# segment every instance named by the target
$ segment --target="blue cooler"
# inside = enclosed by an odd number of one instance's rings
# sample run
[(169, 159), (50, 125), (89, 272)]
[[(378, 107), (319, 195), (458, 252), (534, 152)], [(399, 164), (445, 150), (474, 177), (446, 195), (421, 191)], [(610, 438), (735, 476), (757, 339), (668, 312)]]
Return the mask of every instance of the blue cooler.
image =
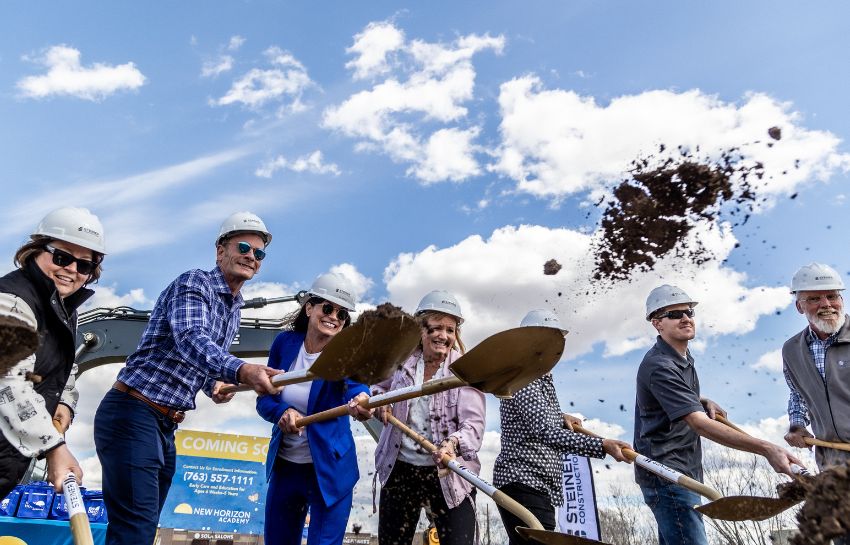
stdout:
[(90, 522), (95, 523), (108, 523), (106, 508), (103, 499), (103, 495), (101, 490), (87, 490), (83, 492), (83, 499), (87, 514)]
[(20, 518), (46, 519), (49, 515), (53, 500), (54, 494), (54, 490), (52, 486), (45, 482), (33, 482), (23, 487), (20, 502), (17, 511), (16, 516)]
[[(69, 515), (65, 500), (65, 495), (57, 493), (54, 498), (52, 506), (50, 510), (49, 517), (50, 519), (61, 520), (69, 520)], [(86, 492), (84, 487), (79, 487), (82, 495)]]
[(17, 510), (22, 493), (23, 486), (17, 485), (0, 503), (0, 516), (14, 517)]

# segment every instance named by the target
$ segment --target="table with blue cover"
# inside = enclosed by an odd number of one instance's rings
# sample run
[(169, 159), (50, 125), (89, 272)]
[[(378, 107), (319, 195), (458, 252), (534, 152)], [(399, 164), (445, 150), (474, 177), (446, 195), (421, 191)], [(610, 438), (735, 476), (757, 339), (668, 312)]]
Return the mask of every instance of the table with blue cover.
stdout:
[[(33, 519), (10, 517), (0, 517), (0, 545), (5, 545), (3, 537), (15, 537), (21, 540), (27, 545), (73, 545), (73, 539), (68, 520)], [(105, 545), (107, 523), (90, 523), (94, 545)]]

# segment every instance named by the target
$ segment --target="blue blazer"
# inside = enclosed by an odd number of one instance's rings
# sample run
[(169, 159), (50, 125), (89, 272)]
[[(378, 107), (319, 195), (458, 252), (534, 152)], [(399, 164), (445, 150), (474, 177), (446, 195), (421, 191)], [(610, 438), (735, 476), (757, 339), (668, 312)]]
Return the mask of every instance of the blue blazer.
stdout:
[[(359, 477), (356, 450), (350, 426), (350, 417), (348, 415), (306, 426), (308, 442), (319, 487), (326, 505), (331, 505), (351, 492)], [(308, 400), (308, 415), (345, 404), (360, 393), (369, 393), (368, 386), (351, 380), (331, 381), (316, 379), (312, 383)], [(276, 424), (290, 405), (283, 401), (280, 394), (259, 396), (256, 405), (257, 411), (263, 418), (273, 424), (272, 433), (266, 461), (266, 477), (270, 479), (274, 463), (281, 445), (283, 433)], [(294, 362), (304, 341), (305, 334), (286, 331), (277, 336), (270, 350), (268, 364), (272, 368), (289, 370)]]

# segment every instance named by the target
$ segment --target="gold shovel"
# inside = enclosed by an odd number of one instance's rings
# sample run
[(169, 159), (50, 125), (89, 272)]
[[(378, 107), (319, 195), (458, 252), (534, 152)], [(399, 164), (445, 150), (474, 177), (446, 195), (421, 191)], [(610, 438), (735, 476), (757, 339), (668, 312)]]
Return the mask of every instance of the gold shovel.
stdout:
[[(399, 317), (377, 319), (364, 323), (360, 321), (342, 330), (330, 340), (310, 369), (281, 373), (270, 379), (274, 387), (311, 381), (318, 378), (330, 381), (336, 381), (348, 378), (367, 384), (377, 383), (391, 376), (400, 364), (404, 362), (415, 349), (420, 339), (420, 329), (414, 320), (408, 317)], [(221, 388), (222, 394), (252, 390), (248, 385), (226, 385)]]
[[(444, 454), (441, 461), (452, 471), (493, 499), (496, 503), (519, 518), (525, 523), (527, 527), (519, 526), (515, 529), (524, 537), (542, 543), (552, 545), (607, 545), (602, 542), (581, 537), (546, 530), (539, 521), (529, 510), (489, 483), (485, 481), (462, 465), (454, 458)], [(435, 445), (393, 416), (388, 414), (387, 421), (415, 441), (429, 452), (433, 453), (439, 450)]]
[[(678, 484), (701, 495), (710, 500), (709, 503), (693, 507), (699, 512), (711, 518), (732, 521), (760, 521), (774, 516), (800, 502), (785, 499), (750, 496), (724, 496), (714, 489), (679, 472), (630, 449), (623, 449), (624, 455), (642, 468), (664, 479)], [(597, 437), (599, 436), (580, 426), (573, 424), (574, 431)]]
[[(450, 365), (453, 376), (433, 379), (423, 383), (373, 396), (359, 405), (365, 408), (370, 409), (413, 398), (432, 394), (467, 385), (486, 393), (491, 393), (500, 397), (510, 397), (518, 390), (550, 371), (560, 359), (564, 346), (564, 338), (561, 331), (550, 327), (533, 326), (510, 329), (490, 336)], [(348, 405), (341, 406), (298, 419), (294, 424), (299, 427), (348, 414)]]
[[(805, 443), (810, 446), (816, 446), (846, 451), (850, 451), (850, 443), (834, 442), (826, 441), (811, 437), (804, 437)], [(740, 428), (724, 417), (723, 417), (718, 414), (714, 419), (742, 433), (746, 433)]]

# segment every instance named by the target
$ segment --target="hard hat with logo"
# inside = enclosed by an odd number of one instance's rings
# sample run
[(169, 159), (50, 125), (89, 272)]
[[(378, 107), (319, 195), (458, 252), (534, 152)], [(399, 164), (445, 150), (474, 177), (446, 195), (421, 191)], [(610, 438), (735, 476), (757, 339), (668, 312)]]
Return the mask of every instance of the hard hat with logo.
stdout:
[(450, 292), (443, 290), (434, 290), (423, 297), (416, 309), (415, 316), (427, 311), (443, 312), (458, 319), (458, 325), (462, 324), (464, 320), (458, 300)]
[(566, 332), (566, 330), (562, 327), (556, 314), (550, 310), (542, 309), (536, 309), (528, 312), (521, 322), (519, 327), (541, 326), (554, 328)]
[(699, 304), (688, 296), (682, 289), (672, 285), (664, 284), (653, 289), (648, 296), (646, 303), (646, 320), (649, 321), (653, 313), (662, 308), (673, 305), (682, 304), (689, 304), (691, 308)]
[(271, 242), (272, 236), (263, 221), (256, 215), (250, 212), (245, 211), (234, 213), (227, 217), (222, 224), (215, 244), (219, 244), (223, 238), (232, 233), (241, 232), (254, 232), (261, 236), (267, 247)]
[(310, 288), (307, 292), (308, 296), (312, 296), (319, 297), (334, 303), (350, 311), (355, 311), (355, 303), (353, 290), (349, 281), (344, 275), (337, 273), (330, 272), (321, 275), (316, 278)]
[(802, 267), (794, 274), (791, 284), (791, 293), (795, 293), (804, 291), (845, 290), (843, 281), (839, 273), (827, 265), (818, 263), (812, 263)]
[(47, 238), (69, 242), (91, 250), (100, 254), (106, 254), (105, 240), (103, 227), (99, 219), (86, 208), (70, 207), (62, 207), (49, 212), (41, 221), (31, 235), (31, 239)]

